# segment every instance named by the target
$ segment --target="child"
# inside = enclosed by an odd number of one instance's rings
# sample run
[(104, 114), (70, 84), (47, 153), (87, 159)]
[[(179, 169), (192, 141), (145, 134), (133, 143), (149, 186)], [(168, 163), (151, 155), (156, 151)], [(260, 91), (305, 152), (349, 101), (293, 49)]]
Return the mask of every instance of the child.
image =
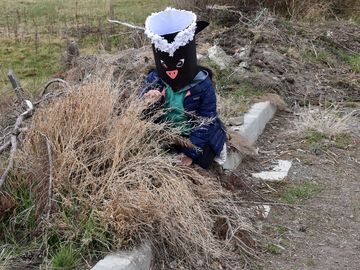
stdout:
[[(213, 161), (226, 151), (226, 132), (223, 124), (217, 115), (215, 91), (211, 79), (211, 71), (197, 65), (195, 35), (208, 26), (207, 22), (196, 21), (196, 16), (193, 12), (168, 8), (161, 12), (153, 14), (147, 18), (145, 25), (145, 34), (151, 39), (156, 66), (156, 70), (150, 71), (146, 79), (146, 85), (141, 95), (146, 98), (159, 98), (158, 103), (164, 107), (164, 118), (175, 126), (180, 128), (182, 135), (188, 137), (192, 143), (199, 149), (185, 148), (181, 149), (182, 154), (181, 161), (183, 165), (189, 166), (194, 163), (206, 169), (210, 167)], [(201, 119), (206, 119), (205, 123), (201, 124)]]

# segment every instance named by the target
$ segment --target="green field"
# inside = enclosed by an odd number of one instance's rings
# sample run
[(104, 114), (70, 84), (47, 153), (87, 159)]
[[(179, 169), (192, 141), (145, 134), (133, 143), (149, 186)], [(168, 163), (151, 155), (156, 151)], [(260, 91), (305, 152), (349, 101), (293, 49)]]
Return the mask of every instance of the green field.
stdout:
[(127, 28), (115, 25), (111, 25), (107, 22), (107, 18), (112, 18), (137, 24), (141, 26), (148, 15), (167, 6), (171, 5), (171, 0), (144, 0), (138, 1), (124, 0), (8, 0), (2, 0), (0, 12), (0, 90), (10, 88), (6, 75), (7, 70), (11, 68), (16, 72), (23, 85), (29, 92), (36, 93), (51, 75), (61, 71), (61, 55), (65, 51), (67, 39), (72, 38), (78, 42), (82, 54), (93, 53), (103, 50), (114, 51), (131, 46), (133, 42), (128, 35), (120, 35), (129, 31)]

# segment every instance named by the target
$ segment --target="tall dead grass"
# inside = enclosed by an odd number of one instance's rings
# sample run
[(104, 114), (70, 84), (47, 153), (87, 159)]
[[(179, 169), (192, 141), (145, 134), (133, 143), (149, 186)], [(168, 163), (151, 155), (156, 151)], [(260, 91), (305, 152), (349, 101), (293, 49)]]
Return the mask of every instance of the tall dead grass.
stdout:
[(308, 106), (310, 107), (297, 108), (295, 112), (297, 116), (293, 122), (294, 129), (293, 132), (300, 134), (305, 135), (309, 132), (314, 131), (319, 132), (323, 134), (328, 137), (332, 138), (340, 134), (357, 134), (359, 131), (359, 126), (354, 112), (343, 113), (336, 107), (325, 108), (317, 107), (312, 107)]
[[(119, 103), (118, 98), (120, 94), (103, 81), (96, 81), (69, 91), (65, 96), (41, 109), (34, 114), (31, 129), (27, 134), (22, 153), (19, 154), (19, 168), (28, 175), (32, 185), (37, 186), (38, 216), (49, 209), (46, 201), (49, 170), (49, 163), (47, 157), (45, 138), (50, 141), (53, 155), (53, 204), (50, 222), (60, 233), (70, 227), (70, 222), (87, 220), (93, 214), (116, 240), (117, 247), (125, 248), (146, 240), (154, 246), (157, 262), (164, 261), (165, 265), (174, 261), (188, 269), (199, 269), (199, 261), (203, 262), (202, 269), (217, 268), (211, 263), (216, 259), (227, 269), (236, 269), (235, 265), (239, 265), (239, 255), (252, 253), (251, 248), (246, 246), (239, 235), (252, 230), (247, 211), (236, 206), (230, 194), (223, 190), (217, 180), (193, 168), (183, 167), (178, 164), (178, 157), (166, 153), (162, 147), (168, 136), (163, 125), (159, 125), (140, 117), (145, 104), (134, 96)], [(225, 220), (221, 224), (221, 228), (217, 228), (218, 220)], [(225, 234), (220, 234), (217, 230), (225, 230)]]
[(276, 13), (288, 16), (295, 19), (303, 18), (308, 19), (314, 19), (336, 14), (350, 14), (359, 15), (360, 11), (358, 0), (285, 0), (256, 0), (258, 1), (248, 0), (237, 1), (235, 0), (224, 0), (220, 1), (208, 0), (192, 0), (188, 1), (182, 0), (173, 0), (178, 7), (196, 10), (203, 10), (208, 5), (226, 5), (235, 7), (246, 10), (250, 9), (263, 8), (265, 7)]

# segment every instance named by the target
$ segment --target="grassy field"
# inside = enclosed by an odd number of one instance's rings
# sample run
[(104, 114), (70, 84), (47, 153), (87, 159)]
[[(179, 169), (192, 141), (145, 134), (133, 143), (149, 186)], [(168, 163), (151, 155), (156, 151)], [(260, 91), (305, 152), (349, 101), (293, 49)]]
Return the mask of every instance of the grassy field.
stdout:
[(91, 53), (101, 50), (114, 51), (134, 44), (129, 35), (118, 35), (130, 30), (123, 27), (109, 24), (106, 19), (112, 18), (142, 25), (146, 17), (153, 12), (171, 4), (171, 0), (145, 0), (139, 1), (121, 0), (16, 0), (2, 0), (0, 12), (0, 90), (10, 88), (6, 75), (7, 69), (13, 68), (24, 86), (29, 92), (36, 93), (41, 86), (52, 75), (61, 71), (61, 57), (66, 47), (66, 40), (73, 37), (79, 44), (81, 53)]

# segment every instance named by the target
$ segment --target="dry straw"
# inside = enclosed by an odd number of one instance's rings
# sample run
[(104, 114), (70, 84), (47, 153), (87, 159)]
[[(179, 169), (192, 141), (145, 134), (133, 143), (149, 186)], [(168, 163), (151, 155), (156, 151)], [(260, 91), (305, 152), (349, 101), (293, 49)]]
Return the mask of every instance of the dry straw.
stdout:
[(359, 128), (356, 120), (355, 111), (346, 113), (340, 111), (339, 108), (335, 107), (322, 108), (322, 107), (310, 107), (297, 108), (295, 113), (298, 117), (293, 120), (294, 129), (293, 132), (300, 134), (306, 134), (310, 131), (316, 131), (321, 133), (331, 138), (339, 134), (349, 133), (349, 134), (357, 132)]
[[(164, 125), (155, 124), (151, 120), (145, 120), (140, 117), (145, 105), (135, 95), (119, 102), (120, 91), (112, 89), (105, 81), (95, 81), (71, 90), (63, 97), (41, 109), (34, 115), (32, 125), (25, 141), (19, 164), (23, 171), (29, 175), (29, 179), (37, 188), (37, 204), (39, 217), (47, 211), (47, 179), (48, 165), (45, 137), (50, 141), (53, 154), (53, 206), (50, 223), (61, 231), (69, 226), (69, 221), (61, 214), (60, 209), (76, 209), (76, 219), (86, 219), (90, 212), (116, 238), (118, 247), (126, 248), (145, 240), (153, 244), (158, 264), (162, 261), (166, 264), (174, 261), (188, 269), (198, 269), (200, 261), (203, 269), (216, 268), (213, 260), (220, 261), (225, 266), (235, 270), (241, 254), (251, 254), (252, 250), (243, 243), (241, 235), (252, 230), (247, 211), (234, 205), (231, 194), (223, 190), (217, 180), (193, 168), (182, 167), (178, 163), (178, 156), (167, 154), (163, 146), (175, 137), (182, 141), (177, 134), (169, 133)], [(220, 220), (221, 228), (216, 228), (215, 223)], [(219, 229), (226, 232), (219, 235)]]

